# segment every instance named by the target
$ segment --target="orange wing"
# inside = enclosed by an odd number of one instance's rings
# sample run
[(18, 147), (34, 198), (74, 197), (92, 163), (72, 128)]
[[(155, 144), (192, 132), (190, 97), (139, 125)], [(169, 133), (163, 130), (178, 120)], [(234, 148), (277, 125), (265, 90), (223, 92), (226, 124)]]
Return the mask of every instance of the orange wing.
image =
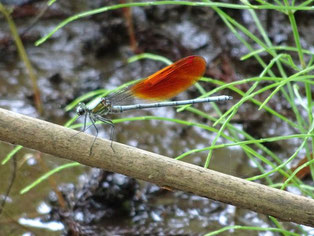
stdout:
[(199, 56), (190, 56), (182, 59), (164, 68), (136, 84), (130, 88), (131, 91), (134, 96), (142, 99), (153, 100), (164, 100), (169, 99), (173, 97), (182, 92), (192, 85), (203, 76), (206, 68), (206, 62), (204, 58)]

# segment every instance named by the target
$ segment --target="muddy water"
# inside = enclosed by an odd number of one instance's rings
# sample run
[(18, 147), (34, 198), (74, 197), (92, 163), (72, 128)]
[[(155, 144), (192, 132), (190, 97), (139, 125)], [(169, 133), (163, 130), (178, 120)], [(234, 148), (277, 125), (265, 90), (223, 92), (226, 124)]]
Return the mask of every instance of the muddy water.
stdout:
[[(81, 166), (62, 171), (24, 195), (19, 194), (20, 190), (50, 169), (66, 163), (66, 161), (31, 150), (24, 149), (16, 155), (16, 167), (13, 161), (4, 166), (0, 166), (0, 194), (2, 199), (16, 168), (16, 176), (0, 222), (2, 232), (17, 234), (28, 232), (35, 234), (58, 235), (64, 231), (71, 232), (73, 224), (83, 232), (98, 235), (109, 233), (118, 234), (131, 233), (202, 234), (231, 224), (271, 226), (267, 217), (262, 215), (181, 192), (171, 192), (146, 183), (137, 182), (121, 176), (104, 173)], [(22, 37), (29, 57), (36, 72), (45, 114), (40, 116), (34, 107), (30, 80), (11, 40), (7, 24), (4, 19), (0, 17), (0, 40), (1, 44), (0, 73), (0, 107), (10, 110), (63, 125), (69, 118), (74, 116), (74, 112), (65, 112), (64, 107), (75, 98), (87, 92), (102, 88), (111, 89), (131, 80), (145, 77), (164, 66), (162, 63), (146, 60), (125, 65), (125, 60), (134, 54), (129, 45), (129, 36), (122, 10), (109, 12), (74, 22), (57, 32), (52, 38), (38, 48), (33, 45), (35, 39), (49, 32), (56, 24), (69, 15), (99, 6), (99, 2), (81, 1), (77, 4), (56, 2), (37, 24)], [(133, 17), (134, 29), (139, 51), (159, 54), (174, 60), (193, 54), (204, 56), (209, 64), (207, 75), (226, 81), (241, 79), (260, 72), (260, 68), (254, 64), (240, 63), (239, 57), (247, 52), (243, 45), (232, 35), (210, 8), (193, 8), (172, 6), (162, 7), (133, 8)], [(189, 127), (162, 121), (139, 121), (135, 122), (118, 123), (114, 140), (174, 158), (190, 149), (208, 147), (216, 135), (194, 127)], [(276, 136), (289, 131), (289, 127), (283, 127), (280, 122), (248, 104), (244, 104), (236, 118), (237, 127), (260, 137)], [(241, 149), (234, 147), (215, 150), (210, 168), (244, 178), (259, 173), (254, 164), (250, 162)], [(129, 112), (124, 116), (135, 116), (150, 115), (188, 120), (201, 123), (211, 123), (188, 112), (176, 113), (173, 108), (162, 108), (157, 110)], [(21, 6), (15, 9), (15, 21), (20, 31), (26, 28), (44, 4), (39, 2), (26, 6)], [(89, 193), (96, 193), (100, 196), (109, 195), (98, 186), (111, 186), (118, 189), (113, 198), (109, 196), (107, 201), (117, 201), (127, 206), (122, 210), (123, 214), (116, 214), (121, 208), (110, 207)], [(283, 157), (292, 153), (297, 144), (286, 141), (271, 149)], [(202, 152), (190, 156), (183, 160), (200, 165), (204, 164), (207, 153)], [(60, 206), (53, 188), (58, 188), (70, 206), (65, 210)], [(280, 32), (282, 36), (273, 40), (289, 40), (280, 27), (271, 25), (273, 36)], [(179, 95), (178, 99), (191, 98), (199, 95), (195, 89), (191, 89), (186, 93)], [(5, 143), (0, 143), (1, 157), (6, 156), (13, 146)], [(274, 101), (271, 105), (273, 109), (288, 112), (289, 108), (284, 104)], [(211, 105), (199, 105), (198, 109), (217, 117)], [(109, 138), (108, 127), (99, 126), (99, 137)], [(246, 25), (251, 23), (243, 11), (241, 22)], [(219, 106), (224, 112), (232, 104), (223, 104)], [(235, 235), (253, 235), (258, 233), (236, 232)], [(282, 24), (288, 24), (279, 16), (276, 20)], [(209, 90), (215, 86), (205, 85), (205, 89)], [(90, 184), (90, 179), (96, 179), (96, 183)], [(98, 226), (90, 229), (90, 224)], [(124, 197), (116, 199), (119, 194)], [(124, 189), (135, 189), (128, 192)]]

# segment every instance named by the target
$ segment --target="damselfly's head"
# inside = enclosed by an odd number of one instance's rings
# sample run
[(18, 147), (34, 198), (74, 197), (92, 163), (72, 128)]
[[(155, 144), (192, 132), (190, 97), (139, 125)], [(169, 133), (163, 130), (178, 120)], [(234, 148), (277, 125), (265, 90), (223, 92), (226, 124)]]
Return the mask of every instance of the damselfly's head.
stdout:
[(88, 111), (88, 110), (85, 104), (83, 103), (79, 103), (77, 109), (76, 107), (76, 112), (78, 116), (80, 116), (85, 115)]

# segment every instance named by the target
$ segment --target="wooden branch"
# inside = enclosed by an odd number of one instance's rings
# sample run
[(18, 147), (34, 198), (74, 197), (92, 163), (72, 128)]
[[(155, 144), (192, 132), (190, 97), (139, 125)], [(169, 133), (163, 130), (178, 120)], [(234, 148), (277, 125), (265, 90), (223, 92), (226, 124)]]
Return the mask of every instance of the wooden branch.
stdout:
[(97, 138), (94, 146), (92, 155), (89, 156), (89, 149), (93, 141), (94, 137), (84, 133), (71, 137), (78, 132), (67, 128), (47, 122), (15, 113), (0, 108), (0, 140), (14, 144), (18, 144), (33, 149), (56, 156), (78, 162), (85, 165), (119, 173), (154, 183), (160, 186), (164, 186), (189, 192), (212, 199), (244, 208), (275, 217), (284, 221), (290, 221), (314, 227), (314, 200), (301, 196), (295, 195), (285, 191), (279, 190), (207, 169), (142, 150), (113, 142), (114, 153), (110, 146), (110, 141)]

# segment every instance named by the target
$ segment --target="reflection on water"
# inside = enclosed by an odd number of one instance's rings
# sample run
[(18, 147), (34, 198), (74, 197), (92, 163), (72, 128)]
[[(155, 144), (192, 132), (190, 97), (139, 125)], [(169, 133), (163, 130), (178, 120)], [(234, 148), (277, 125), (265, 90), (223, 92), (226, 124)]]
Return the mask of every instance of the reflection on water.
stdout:
[(28, 226), (32, 228), (40, 228), (45, 229), (51, 231), (60, 231), (64, 229), (64, 227), (62, 223), (58, 222), (43, 222), (41, 218), (36, 218), (28, 219), (21, 217), (23, 218), (19, 218), (18, 223), (24, 226)]

